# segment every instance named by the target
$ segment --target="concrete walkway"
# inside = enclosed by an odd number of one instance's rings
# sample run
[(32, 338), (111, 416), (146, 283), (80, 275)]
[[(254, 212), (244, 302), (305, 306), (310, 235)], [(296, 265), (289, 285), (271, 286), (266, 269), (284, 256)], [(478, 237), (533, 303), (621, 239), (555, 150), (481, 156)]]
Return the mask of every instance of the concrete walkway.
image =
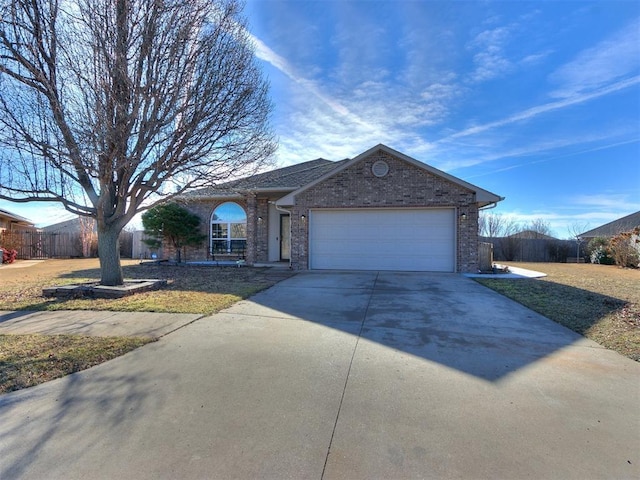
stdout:
[(299, 274), (219, 314), (195, 321), (155, 342), (97, 367), (37, 387), (0, 396), (0, 478), (185, 478), (364, 479), (387, 478), (535, 478), (582, 479), (640, 478), (640, 365), (603, 348), (460, 275), (328, 272)]
[(98, 336), (135, 336), (155, 338), (162, 337), (204, 316), (197, 314), (183, 314), (136, 312), (82, 311), (14, 311), (0, 311), (0, 334), (32, 334), (37, 333), (50, 335), (67, 334)]

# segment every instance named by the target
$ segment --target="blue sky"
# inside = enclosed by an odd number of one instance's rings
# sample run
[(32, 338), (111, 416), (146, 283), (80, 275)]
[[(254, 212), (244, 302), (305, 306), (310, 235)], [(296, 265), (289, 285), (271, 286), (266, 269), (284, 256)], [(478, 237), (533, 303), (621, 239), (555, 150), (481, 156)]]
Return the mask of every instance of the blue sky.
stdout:
[[(334, 160), (352, 157), (381, 142), (408, 155), (507, 198), (493, 212), (511, 216), (522, 224), (538, 218), (549, 223), (557, 237), (569, 237), (567, 226), (577, 223), (590, 229), (640, 209), (640, 1), (463, 2), (459, 1), (304, 1), (248, 0), (245, 9), (261, 66), (269, 80), (274, 107), (273, 126), (280, 144), (276, 160), (280, 167), (321, 157)], [(53, 223), (60, 216), (40, 204), (34, 211), (0, 201), (0, 206), (44, 224)]]

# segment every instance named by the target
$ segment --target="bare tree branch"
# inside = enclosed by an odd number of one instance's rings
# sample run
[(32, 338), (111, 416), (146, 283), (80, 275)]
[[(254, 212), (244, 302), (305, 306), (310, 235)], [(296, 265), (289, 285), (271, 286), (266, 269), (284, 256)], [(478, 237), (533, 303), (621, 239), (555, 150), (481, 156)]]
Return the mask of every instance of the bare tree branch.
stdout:
[[(0, 0), (0, 183), (0, 198), (16, 201), (53, 201), (61, 203), (68, 211), (96, 218), (99, 237), (114, 239), (134, 215), (160, 200), (227, 179), (237, 171), (258, 167), (268, 160), (276, 147), (267, 122), (271, 111), (267, 85), (257, 66), (238, 0)], [(101, 243), (101, 264), (105, 283), (103, 251), (116, 249)]]

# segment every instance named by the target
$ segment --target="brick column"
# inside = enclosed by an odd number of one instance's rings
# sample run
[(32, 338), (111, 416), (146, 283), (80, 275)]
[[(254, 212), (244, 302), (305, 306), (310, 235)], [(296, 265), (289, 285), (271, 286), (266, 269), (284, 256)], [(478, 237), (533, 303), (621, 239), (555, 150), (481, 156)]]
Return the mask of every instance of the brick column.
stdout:
[(247, 263), (252, 264), (256, 262), (257, 256), (257, 248), (256, 250), (258, 232), (257, 231), (257, 204), (256, 195), (250, 192), (247, 196), (247, 241), (245, 254)]
[(257, 215), (255, 248), (256, 254), (256, 262), (268, 262), (268, 246), (269, 216), (269, 206), (267, 198), (257, 199), (256, 211)]

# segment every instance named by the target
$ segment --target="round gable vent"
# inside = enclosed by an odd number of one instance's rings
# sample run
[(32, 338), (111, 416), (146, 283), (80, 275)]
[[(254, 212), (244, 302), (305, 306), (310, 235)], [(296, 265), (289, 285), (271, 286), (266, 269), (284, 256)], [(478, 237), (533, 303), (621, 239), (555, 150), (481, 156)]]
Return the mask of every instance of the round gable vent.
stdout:
[(372, 173), (377, 177), (383, 177), (387, 175), (389, 171), (389, 166), (386, 162), (382, 160), (377, 160), (372, 166)]

